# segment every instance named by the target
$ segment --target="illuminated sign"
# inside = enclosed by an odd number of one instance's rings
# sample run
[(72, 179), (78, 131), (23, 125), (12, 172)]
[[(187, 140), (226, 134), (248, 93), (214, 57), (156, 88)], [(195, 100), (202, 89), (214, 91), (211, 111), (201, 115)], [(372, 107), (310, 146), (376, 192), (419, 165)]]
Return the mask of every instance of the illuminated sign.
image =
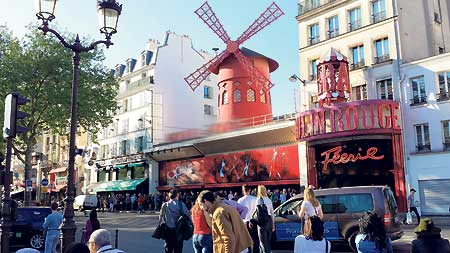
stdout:
[(350, 162), (355, 162), (361, 160), (365, 160), (369, 159), (374, 160), (380, 160), (384, 158), (384, 155), (377, 156), (378, 148), (376, 147), (369, 147), (364, 155), (361, 154), (362, 150), (360, 147), (358, 150), (359, 152), (356, 154), (349, 154), (342, 151), (342, 146), (337, 146), (321, 153), (321, 156), (325, 156), (325, 160), (321, 162), (324, 166), (323, 168), (325, 171), (330, 163), (337, 165), (338, 164), (344, 164)]
[(318, 108), (300, 113), (297, 117), (296, 122), (296, 135), (298, 140), (305, 139), (309, 137), (331, 133), (360, 130), (379, 129), (389, 129), (400, 130), (400, 111), (398, 102), (389, 100), (367, 100), (363, 101), (350, 102)]

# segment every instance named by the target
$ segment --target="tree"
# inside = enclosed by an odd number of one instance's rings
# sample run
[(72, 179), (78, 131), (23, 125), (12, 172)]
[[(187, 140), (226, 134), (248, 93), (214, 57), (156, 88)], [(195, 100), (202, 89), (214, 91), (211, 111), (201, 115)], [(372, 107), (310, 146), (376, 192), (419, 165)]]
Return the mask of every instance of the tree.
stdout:
[[(28, 179), (31, 163), (33, 150), (42, 134), (49, 131), (62, 135), (68, 135), (70, 124), (70, 111), (72, 76), (72, 52), (61, 45), (54, 36), (44, 36), (34, 27), (29, 27), (29, 31), (22, 40), (14, 37), (7, 31), (0, 32), (0, 97), (4, 98), (9, 92), (17, 92), (31, 101), (22, 109), (31, 115), (20, 124), (31, 129), (28, 133), (19, 135), (14, 142), (14, 153), (25, 165), (25, 178)], [(115, 100), (118, 90), (118, 80), (113, 77), (103, 63), (105, 57), (102, 48), (81, 54), (79, 75), (78, 98), (78, 126), (96, 136), (100, 129), (109, 125), (117, 109), (117, 104)], [(3, 122), (4, 100), (0, 101), (0, 122)], [(66, 33), (64, 37), (74, 39), (75, 35)], [(83, 37), (82, 41), (87, 45), (89, 41)], [(0, 148), (4, 149), (4, 145), (0, 144)]]

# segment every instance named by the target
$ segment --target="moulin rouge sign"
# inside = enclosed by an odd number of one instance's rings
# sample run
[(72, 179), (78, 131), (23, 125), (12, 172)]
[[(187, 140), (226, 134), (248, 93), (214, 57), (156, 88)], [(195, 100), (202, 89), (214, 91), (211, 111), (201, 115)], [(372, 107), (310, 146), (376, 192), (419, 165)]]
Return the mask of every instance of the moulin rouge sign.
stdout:
[(321, 153), (321, 156), (325, 156), (325, 160), (321, 162), (323, 165), (323, 170), (327, 170), (329, 164), (344, 164), (350, 162), (354, 162), (366, 160), (368, 159), (373, 160), (380, 160), (384, 158), (384, 155), (377, 155), (378, 149), (377, 147), (371, 147), (367, 149), (365, 153), (361, 151), (364, 151), (360, 148), (358, 149), (358, 153), (354, 154), (350, 154), (348, 153), (342, 152), (342, 146), (337, 146)]
[(399, 103), (395, 101), (387, 100), (367, 100), (361, 101), (342, 103), (337, 105), (318, 108), (300, 113), (297, 117), (296, 122), (296, 134), (298, 140), (306, 140), (311, 137), (320, 135), (347, 131), (351, 131), (375, 129), (385, 129), (400, 130)]

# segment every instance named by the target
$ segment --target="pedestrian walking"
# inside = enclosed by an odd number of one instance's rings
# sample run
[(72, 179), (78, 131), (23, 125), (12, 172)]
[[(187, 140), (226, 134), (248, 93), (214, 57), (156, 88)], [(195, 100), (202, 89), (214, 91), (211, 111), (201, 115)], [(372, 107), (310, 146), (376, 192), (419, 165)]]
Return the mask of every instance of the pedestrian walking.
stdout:
[(294, 253), (331, 253), (331, 243), (324, 238), (324, 229), (322, 220), (317, 216), (310, 216), (305, 222), (304, 226), (303, 233), (295, 238), (294, 249)]
[(179, 200), (179, 193), (174, 189), (169, 192), (169, 200), (162, 205), (159, 220), (161, 224), (163, 219), (167, 228), (165, 236), (165, 253), (181, 253), (183, 246), (183, 239), (179, 240), (176, 233), (177, 221), (180, 216), (184, 214), (190, 217), (190, 214), (186, 206), (183, 202)]
[[(414, 212), (415, 215), (417, 219), (417, 225), (419, 225), (420, 221), (420, 215), (417, 209), (417, 207), (415, 201), (414, 196), (416, 192), (417, 191), (413, 188), (411, 188), (410, 193), (407, 198), (408, 208), (409, 206), (409, 212)], [(406, 215), (402, 223), (406, 224), (406, 219), (407, 221)]]
[(140, 193), (139, 196), (137, 200), (138, 206), (138, 213), (140, 214), (144, 213), (144, 199), (142, 195)]
[(64, 253), (90, 253), (89, 247), (85, 245), (87, 244), (81, 243), (72, 243), (68, 245), (65, 250)]
[(89, 247), (90, 253), (125, 253), (124, 251), (117, 249), (113, 248), (111, 244), (111, 238), (110, 234), (107, 230), (103, 229), (98, 229), (92, 233), (88, 243)]
[(137, 210), (137, 198), (136, 194), (133, 194), (130, 199), (131, 199), (131, 203), (132, 209), (133, 211)]
[(393, 253), (392, 244), (390, 238), (387, 236), (384, 225), (380, 217), (376, 213), (370, 212), (366, 212), (359, 220), (359, 234), (355, 237), (355, 242), (358, 253)]
[(275, 229), (274, 218), (274, 210), (272, 202), (268, 197), (266, 188), (262, 185), (258, 185), (257, 196), (258, 200), (257, 208), (252, 216), (257, 222), (257, 227), (259, 242), (260, 253), (270, 253), (271, 249), (270, 244), (272, 233)]
[(441, 238), (441, 229), (434, 226), (433, 220), (429, 218), (425, 218), (420, 221), (420, 224), (416, 227), (414, 231), (418, 238), (412, 241), (412, 247), (411, 252), (414, 253), (436, 253), (434, 252), (450, 253), (450, 245), (449, 240)]
[(247, 249), (252, 246), (252, 240), (250, 235), (248, 232), (244, 223), (240, 217), (238, 212), (232, 207), (224, 204), (217, 200), (213, 194), (208, 191), (202, 195), (200, 199), (201, 203), (202, 209), (212, 214), (212, 227), (211, 227), (213, 238), (213, 253), (234, 253), (247, 252)]
[(211, 228), (212, 223), (212, 219), (209, 213), (201, 208), (201, 197), (208, 191), (202, 191), (198, 196), (196, 201), (193, 207), (192, 206), (191, 212), (194, 228), (193, 242), (193, 246), (195, 253), (213, 253), (213, 244)]
[(52, 213), (48, 215), (45, 219), (43, 226), (43, 228), (46, 234), (45, 245), (45, 253), (57, 253), (56, 248), (59, 241), (59, 237), (60, 233), (59, 228), (63, 220), (63, 215), (59, 212), (57, 211), (58, 207), (58, 204), (54, 201), (51, 205)]
[(92, 233), (93, 232), (101, 228), (100, 223), (97, 216), (97, 212), (94, 208), (90, 213), (89, 218), (86, 222), (85, 227), (85, 232), (83, 240), (84, 243), (88, 242), (90, 237)]
[(242, 193), (244, 196), (238, 199), (238, 203), (247, 207), (248, 211), (246, 216), (243, 220), (245, 223), (248, 231), (252, 239), (253, 243), (253, 248), (248, 250), (252, 253), (259, 253), (259, 240), (257, 228), (257, 225), (252, 223), (251, 218), (252, 220), (252, 215), (255, 211), (256, 209), (257, 199), (255, 196), (251, 195), (251, 189), (248, 185), (244, 184), (243, 186), (242, 184)]
[(310, 217), (313, 216), (317, 216), (323, 219), (323, 213), (321, 205), (319, 201), (315, 197), (313, 189), (307, 187), (304, 191), (304, 200), (301, 205), (300, 214), (299, 212), (299, 217), (305, 221)]

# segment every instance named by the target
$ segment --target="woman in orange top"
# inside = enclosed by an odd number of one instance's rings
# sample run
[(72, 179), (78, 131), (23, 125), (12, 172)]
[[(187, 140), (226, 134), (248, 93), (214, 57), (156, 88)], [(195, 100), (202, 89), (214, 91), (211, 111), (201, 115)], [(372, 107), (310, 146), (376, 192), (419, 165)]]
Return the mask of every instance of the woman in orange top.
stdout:
[(213, 244), (211, 228), (211, 221), (212, 219), (209, 213), (203, 210), (200, 206), (200, 200), (206, 191), (202, 191), (198, 196), (194, 206), (191, 208), (192, 219), (194, 227), (193, 242), (193, 246), (195, 253), (213, 253)]

